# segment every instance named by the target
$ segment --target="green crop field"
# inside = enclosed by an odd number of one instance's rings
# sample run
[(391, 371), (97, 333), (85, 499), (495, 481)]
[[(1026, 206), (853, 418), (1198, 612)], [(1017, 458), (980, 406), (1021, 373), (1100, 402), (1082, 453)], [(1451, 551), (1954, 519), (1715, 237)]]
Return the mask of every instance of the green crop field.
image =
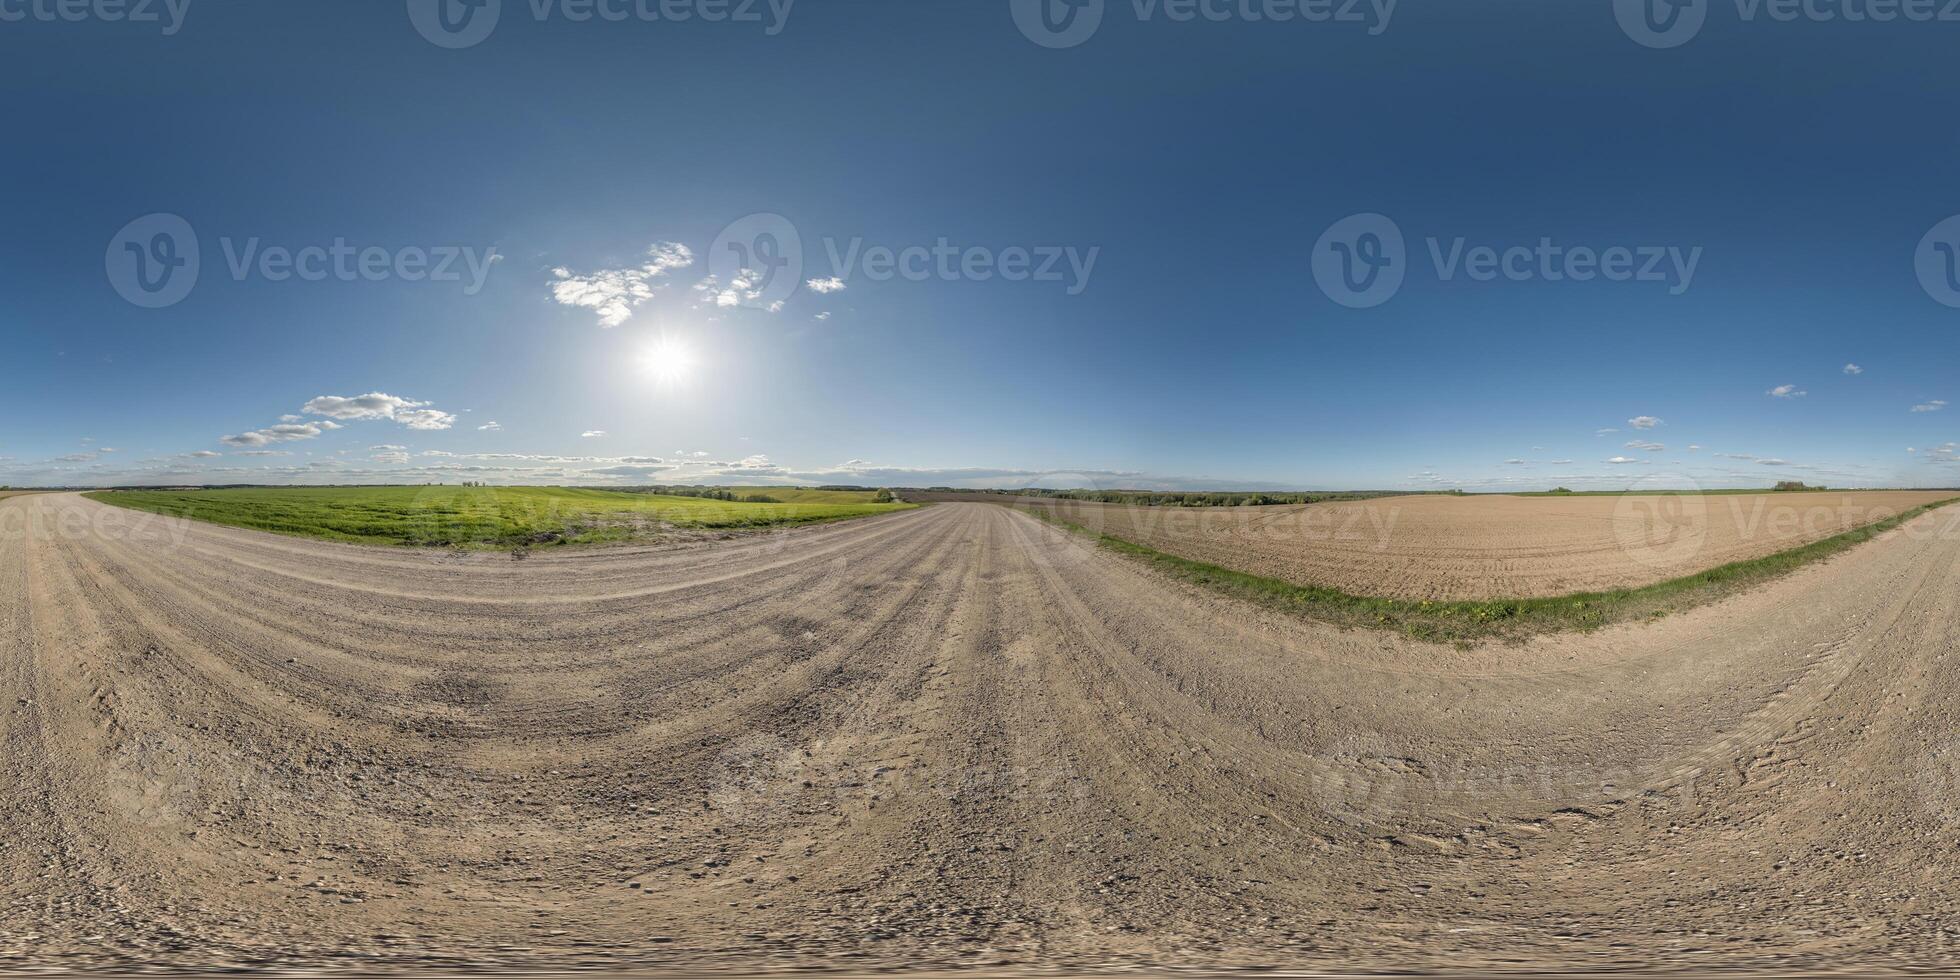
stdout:
[(515, 487), (387, 486), (211, 489), (182, 491), (110, 491), (87, 494), (91, 499), (126, 508), (272, 532), (363, 543), (422, 546), (497, 547), (632, 540), (675, 527), (697, 529), (756, 529), (808, 524), (891, 512), (915, 506), (903, 504), (785, 502), (768, 504), (572, 488)]

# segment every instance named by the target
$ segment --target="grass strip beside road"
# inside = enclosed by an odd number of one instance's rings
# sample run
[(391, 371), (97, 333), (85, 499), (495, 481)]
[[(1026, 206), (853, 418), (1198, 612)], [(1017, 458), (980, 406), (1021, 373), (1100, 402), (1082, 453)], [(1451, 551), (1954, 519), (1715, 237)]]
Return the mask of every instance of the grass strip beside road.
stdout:
[(315, 487), (150, 491), (133, 490), (90, 493), (85, 496), (110, 505), (165, 515), (291, 535), (368, 544), (439, 547), (492, 548), (594, 543), (645, 539), (675, 528), (705, 530), (767, 529), (833, 521), (909, 509), (913, 504), (829, 503), (757, 503), (559, 487), (394, 486), (390, 487)]
[(1102, 548), (1138, 559), (1173, 577), (1281, 611), (1340, 626), (1391, 630), (1417, 640), (1463, 644), (1487, 640), (1520, 641), (1536, 635), (1655, 619), (1722, 600), (1849, 549), (1932, 510), (1960, 501), (1958, 497), (1912, 508), (1896, 516), (1772, 555), (1730, 563), (1673, 579), (1634, 588), (1551, 597), (1465, 601), (1428, 601), (1359, 596), (1329, 587), (1306, 585), (1246, 573), (1178, 556), (1087, 528), (1034, 509), (1014, 508), (1046, 522), (1094, 538)]

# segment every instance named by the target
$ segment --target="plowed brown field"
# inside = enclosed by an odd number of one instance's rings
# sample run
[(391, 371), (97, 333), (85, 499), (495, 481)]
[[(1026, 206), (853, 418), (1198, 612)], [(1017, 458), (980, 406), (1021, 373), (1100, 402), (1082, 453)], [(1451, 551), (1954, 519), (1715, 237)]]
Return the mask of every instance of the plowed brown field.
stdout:
[(1923, 504), (1954, 498), (1952, 491), (1875, 491), (1838, 493), (1595, 496), (1550, 497), (1421, 495), (1305, 505), (1228, 508), (1144, 507), (1043, 498), (987, 497), (1049, 514), (1090, 529), (1178, 556), (1297, 584), (1333, 587), (1356, 595), (1435, 600), (1464, 600), (1550, 596), (1641, 586), (1781, 551), (1887, 519)]
[(0, 969), (479, 966), (696, 970), (974, 968), (989, 972), (1267, 966), (1323, 970), (1950, 966), (1959, 954), (1960, 538), (1939, 511), (1754, 592), (1656, 623), (1463, 651), (1274, 616), (1176, 583), (1005, 507), (959, 504), (727, 543), (542, 553), (526, 561), (328, 544), (163, 519), (59, 494), (0, 501)]

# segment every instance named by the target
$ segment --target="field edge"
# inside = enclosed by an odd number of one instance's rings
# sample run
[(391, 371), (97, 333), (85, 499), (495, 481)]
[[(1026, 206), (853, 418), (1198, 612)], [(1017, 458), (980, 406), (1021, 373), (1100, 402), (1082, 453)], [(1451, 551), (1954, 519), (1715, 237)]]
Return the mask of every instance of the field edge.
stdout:
[(1094, 540), (1099, 547), (1136, 559), (1178, 579), (1269, 608), (1332, 625), (1393, 631), (1421, 641), (1466, 644), (1489, 640), (1520, 642), (1538, 635), (1572, 631), (1588, 631), (1623, 623), (1651, 620), (1718, 602), (1850, 549), (1922, 515), (1960, 501), (1958, 496), (1913, 507), (1892, 517), (1770, 555), (1733, 562), (1683, 576), (1628, 589), (1533, 598), (1436, 601), (1363, 596), (1324, 586), (1306, 585), (1240, 571), (1176, 555), (1079, 525), (1039, 510), (1006, 504), (1010, 509)]

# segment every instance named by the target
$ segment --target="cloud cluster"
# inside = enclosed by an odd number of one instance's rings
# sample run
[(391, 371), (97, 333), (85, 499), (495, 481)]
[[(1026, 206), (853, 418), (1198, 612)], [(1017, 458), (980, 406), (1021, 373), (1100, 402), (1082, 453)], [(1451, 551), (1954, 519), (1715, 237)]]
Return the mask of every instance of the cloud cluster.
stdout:
[(433, 431), (450, 429), (456, 421), (456, 415), (429, 408), (429, 404), (378, 392), (351, 397), (335, 396), (319, 396), (307, 402), (302, 408), (302, 413), (344, 421), (392, 420), (414, 430)]
[(225, 445), (243, 448), (257, 448), (280, 442), (287, 442), (314, 439), (327, 432), (341, 428), (340, 424), (329, 419), (311, 422), (285, 423), (232, 435), (224, 435), (218, 440)]
[[(756, 303), (762, 298), (766, 277), (757, 271), (745, 269), (737, 273), (724, 285), (717, 276), (710, 275), (697, 282), (692, 288), (703, 295), (704, 300), (711, 302), (718, 308), (727, 308)], [(780, 312), (786, 304), (781, 300), (775, 300), (763, 308), (772, 313)]]
[(692, 266), (695, 256), (687, 246), (672, 242), (656, 242), (647, 249), (646, 261), (635, 267), (600, 271), (580, 276), (564, 266), (553, 269), (552, 296), (558, 304), (594, 310), (601, 326), (608, 329), (622, 325), (632, 317), (635, 309), (654, 297), (657, 287), (654, 282), (672, 270)]

